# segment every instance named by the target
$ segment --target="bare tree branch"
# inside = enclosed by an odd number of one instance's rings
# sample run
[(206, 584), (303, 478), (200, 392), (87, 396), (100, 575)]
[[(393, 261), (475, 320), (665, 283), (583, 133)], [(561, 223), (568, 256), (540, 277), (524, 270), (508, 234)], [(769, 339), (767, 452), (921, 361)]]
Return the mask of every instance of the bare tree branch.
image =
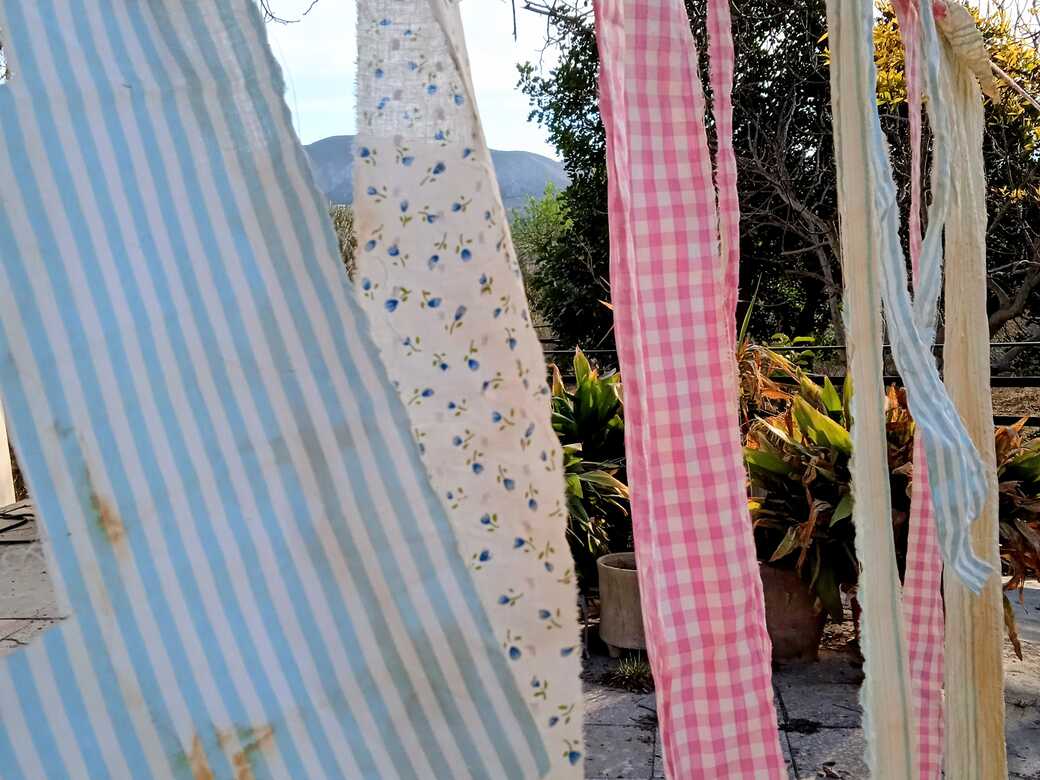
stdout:
[(294, 24), (299, 22), (311, 12), (320, 0), (312, 0), (307, 8), (296, 18), (288, 18), (277, 15), (274, 11), (271, 5), (271, 0), (257, 0), (265, 21), (281, 24)]

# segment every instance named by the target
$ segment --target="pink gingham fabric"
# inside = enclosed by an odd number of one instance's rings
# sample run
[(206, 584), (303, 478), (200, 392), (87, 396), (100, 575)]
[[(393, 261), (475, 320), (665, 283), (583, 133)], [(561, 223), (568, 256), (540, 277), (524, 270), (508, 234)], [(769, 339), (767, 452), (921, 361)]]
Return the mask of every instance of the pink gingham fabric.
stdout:
[(688, 17), (681, 0), (596, 0), (602, 112), (606, 129), (610, 186), (611, 276), (619, 356), (625, 381), (627, 450), (637, 557), (649, 654), (655, 676), (666, 772), (670, 778), (779, 778), (785, 776), (771, 688), (771, 650), (765, 624), (763, 600), (746, 501), (746, 483), (737, 420), (734, 324), (738, 214), (728, 101), (733, 62), (726, 0), (711, 0), (709, 17), (716, 116), (721, 135), (717, 194), (704, 125), (705, 104)]
[[(920, 780), (934, 780), (940, 776), (943, 757), (943, 674), (944, 622), (942, 598), (942, 557), (938, 541), (924, 449), (920, 436), (915, 436), (909, 534), (902, 599), (906, 628)], [(905, 53), (905, 69), (911, 150), (911, 191), (909, 225), (909, 244), (914, 280), (918, 278), (922, 239), (921, 220), (922, 194), (922, 120), (923, 76), (921, 71), (920, 18), (916, 0), (895, 0), (893, 6), (898, 20)]]

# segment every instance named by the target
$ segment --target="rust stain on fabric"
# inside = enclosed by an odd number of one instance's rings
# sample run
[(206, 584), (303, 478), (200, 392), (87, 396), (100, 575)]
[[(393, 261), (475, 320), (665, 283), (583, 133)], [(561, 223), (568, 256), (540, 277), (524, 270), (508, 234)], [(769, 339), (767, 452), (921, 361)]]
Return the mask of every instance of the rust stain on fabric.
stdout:
[(274, 728), (270, 725), (258, 727), (240, 728), (218, 732), (218, 740), (222, 747), (226, 745), (236, 736), (241, 749), (232, 756), (232, 763), (235, 774), (235, 780), (254, 780), (253, 764), (256, 754), (264, 750), (273, 743)]
[(188, 757), (188, 764), (193, 780), (215, 780), (215, 776), (210, 768), (203, 743), (198, 734), (194, 734), (191, 751)]
[(125, 527), (119, 514), (109, 501), (92, 491), (90, 498), (91, 504), (97, 524), (113, 547), (119, 548), (125, 540), (126, 532)]

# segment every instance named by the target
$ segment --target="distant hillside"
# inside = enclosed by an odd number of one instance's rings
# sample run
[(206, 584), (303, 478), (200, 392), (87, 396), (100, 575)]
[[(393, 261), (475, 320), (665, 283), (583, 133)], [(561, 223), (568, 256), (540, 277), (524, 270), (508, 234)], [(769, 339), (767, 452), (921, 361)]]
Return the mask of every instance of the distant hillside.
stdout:
[[(552, 182), (560, 189), (566, 187), (568, 180), (561, 164), (546, 157), (529, 152), (492, 150), (492, 158), (502, 193), (503, 201), (507, 209), (518, 208), (525, 204), (529, 196), (541, 197), (548, 182)], [(305, 146), (318, 185), (330, 200), (336, 203), (346, 204), (352, 201), (352, 171), (351, 166), (354, 136), (332, 136)]]

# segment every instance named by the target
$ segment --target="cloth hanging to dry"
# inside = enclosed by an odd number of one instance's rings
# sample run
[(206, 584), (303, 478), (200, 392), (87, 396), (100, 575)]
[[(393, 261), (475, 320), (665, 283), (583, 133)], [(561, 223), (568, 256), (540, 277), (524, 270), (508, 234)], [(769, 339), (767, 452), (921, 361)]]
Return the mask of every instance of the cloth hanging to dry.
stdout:
[(600, 63), (600, 102), (607, 138), (610, 197), (611, 289), (626, 404), (626, 449), (644, 620), (655, 680), (667, 775), (674, 778), (781, 778), (787, 773), (779, 747), (770, 676), (770, 647), (750, 522), (737, 417), (734, 315), (739, 223), (729, 101), (734, 62), (727, 0), (713, 0), (707, 5), (714, 109), (719, 148), (715, 181), (705, 133), (705, 104), (688, 16), (681, 0), (600, 0), (595, 4)]
[(357, 286), (383, 361), (404, 402), (428, 472), (453, 527), (505, 661), (523, 695), (515, 704), (528, 712), (546, 749), (545, 757), (517, 777), (577, 778), (583, 773), (581, 671), (573, 561), (567, 544), (562, 453), (551, 423), (545, 361), (532, 324), (505, 213), (477, 113), (457, 4), (443, 0), (361, 0), (358, 4), (359, 67), (354, 210), (359, 241)]
[[(939, 4), (938, 24), (942, 34), (942, 100), (949, 108), (950, 126), (952, 202), (945, 233), (946, 264), (944, 377), (945, 383), (983, 459), (988, 492), (982, 515), (972, 530), (976, 551), (999, 572), (998, 490), (993, 436), (989, 332), (986, 299), (986, 188), (982, 149), (984, 121), (981, 89), (990, 95), (996, 94), (982, 38), (969, 11), (955, 3)], [(1002, 592), (999, 577), (992, 577), (977, 597), (952, 577), (945, 580), (946, 636), (946, 777), (973, 780), (1007, 777), (1004, 719), (1003, 638)]]
[[(943, 749), (943, 666), (944, 618), (942, 599), (942, 557), (938, 542), (926, 457), (921, 436), (915, 431), (909, 527), (902, 596), (903, 610), (906, 621), (908, 658), (912, 690), (919, 772), (922, 780), (934, 780), (941, 774)], [(898, 21), (905, 54), (905, 73), (911, 150), (911, 190), (909, 224), (909, 244), (914, 284), (918, 287), (917, 306), (924, 305), (919, 284), (922, 243), (921, 222), (922, 196), (922, 100), (925, 90), (923, 26), (920, 17), (919, 0), (896, 0), (893, 5)], [(945, 104), (938, 100), (929, 102), (930, 109), (944, 110)]]
[(866, 762), (873, 776), (914, 780), (918, 777), (912, 697), (892, 533), (890, 493), (884, 427), (881, 338), (882, 334), (881, 309), (884, 248), (880, 240), (885, 204), (878, 201), (879, 176), (890, 175), (884, 143), (871, 137), (878, 134), (875, 91), (876, 75), (873, 59), (872, 3), (827, 0), (828, 33), (831, 56), (831, 84), (845, 293), (844, 312), (850, 377), (855, 388), (852, 403), (854, 457), (851, 464), (855, 503), (857, 556), (862, 567), (858, 594), (862, 605), (861, 638), (866, 678), (861, 693), (867, 750)]
[[(993, 562), (975, 556), (968, 528), (985, 504), (991, 487), (988, 470), (943, 388), (928, 354), (941, 280), (942, 231), (951, 205), (951, 126), (941, 86), (939, 45), (931, 3), (922, 2), (913, 24), (920, 37), (910, 54), (912, 79), (923, 67), (934, 141), (933, 201), (917, 264), (917, 296), (911, 308), (898, 236), (898, 215), (890, 167), (876, 109), (872, 3), (844, 3), (828, 1), (832, 69), (832, 93), (846, 285), (846, 311), (851, 370), (856, 390), (853, 403), (854, 439), (853, 485), (857, 502), (857, 548), (862, 565), (863, 641), (867, 678), (863, 692), (869, 767), (881, 777), (919, 777), (915, 715), (904, 652), (903, 626), (893, 554), (879, 378), (881, 372), (879, 296), (883, 300), (893, 354), (903, 379), (925, 453), (940, 543), (950, 571), (976, 592), (994, 572)], [(927, 728), (919, 736), (930, 752), (928, 772), (933, 772), (934, 746), (926, 746)]]
[(196, 3), (64, 0), (0, 0), (0, 23), (12, 76), (0, 89), (0, 352), (0, 387), (17, 451), (51, 544), (49, 572), (71, 617), (0, 663), (0, 770), (6, 778), (381, 778), (528, 777), (549, 764), (545, 744), (519, 689), (457, 547), (455, 532), (426, 476), (405, 411), (377, 355), (367, 322), (349, 286), (326, 211), (291, 125), (282, 83), (253, 0)]

